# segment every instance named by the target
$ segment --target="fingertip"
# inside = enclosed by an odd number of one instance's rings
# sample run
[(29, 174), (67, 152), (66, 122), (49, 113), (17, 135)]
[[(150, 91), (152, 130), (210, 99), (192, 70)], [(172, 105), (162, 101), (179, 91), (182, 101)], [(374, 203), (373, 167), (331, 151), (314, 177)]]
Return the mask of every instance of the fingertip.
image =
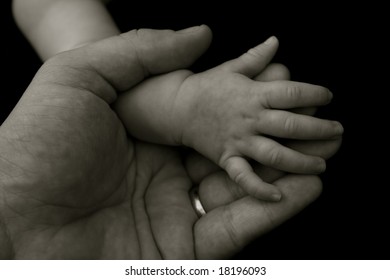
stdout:
[(280, 193), (276, 193), (272, 194), (270, 198), (271, 198), (271, 201), (275, 202), (279, 202), (282, 198), (282, 194)]
[(201, 30), (202, 26), (194, 26), (186, 28), (176, 31), (176, 32), (180, 34), (184, 34), (188, 33), (197, 32)]
[(201, 26), (200, 24), (200, 29), (204, 35), (203, 35), (205, 39), (204, 39), (206, 43), (206, 44), (208, 47), (211, 43), (213, 37), (213, 33), (211, 29), (208, 25), (202, 24)]
[(278, 202), (282, 199), (282, 195), (281, 191), (277, 189), (274, 185), (262, 181), (254, 188), (248, 188), (248, 194), (253, 196), (258, 199), (265, 201), (272, 202)]
[(326, 171), (326, 162), (323, 158), (319, 157), (318, 156), (316, 168), (317, 170), (316, 174), (320, 174)]
[(336, 140), (341, 139), (344, 133), (344, 128), (342, 124), (340, 122), (336, 121), (330, 121), (331, 128), (333, 132), (333, 133), (330, 137), (331, 140)]
[(279, 43), (279, 41), (277, 37), (273, 35), (271, 36), (265, 41), (264, 42), (263, 44), (268, 45), (274, 45)]
[(338, 135), (342, 135), (344, 132), (344, 128), (342, 124), (340, 122), (336, 121), (335, 120), (334, 124), (336, 128), (335, 129)]
[(318, 198), (321, 194), (323, 190), (323, 185), (321, 179), (317, 176), (314, 175), (310, 176), (310, 177), (312, 181), (312, 184), (310, 185), (311, 189), (311, 197), (312, 201), (313, 201)]
[(285, 197), (289, 197), (288, 201), (294, 200), (305, 206), (311, 203), (317, 199), (321, 194), (323, 190), (323, 185), (321, 180), (319, 176), (313, 175), (295, 175), (291, 174), (282, 178), (276, 182), (277, 187), (282, 190)]
[[(187, 41), (186, 44), (182, 49), (185, 50), (185, 56), (187, 56), (189, 61), (188, 66), (190, 65), (200, 56), (208, 49), (212, 41), (212, 31), (208, 26), (203, 24), (204, 25), (195, 26), (180, 30), (175, 32), (178, 34), (185, 37)], [(188, 50), (191, 50), (190, 54), (188, 54)]]
[(280, 190), (279, 190), (273, 185), (266, 183), (268, 185), (273, 189), (269, 190), (264, 189), (264, 191), (260, 192), (257, 198), (258, 198), (264, 201), (274, 202), (278, 202), (281, 201), (282, 197), (282, 194)]
[(189, 27), (187, 28), (176, 31), (176, 33), (181, 34), (197, 33), (200, 32), (204, 33), (204, 37), (205, 36), (211, 40), (212, 35), (212, 31), (211, 31), (210, 27), (204, 24), (201, 24), (203, 25)]
[(330, 101), (333, 99), (333, 93), (328, 89), (327, 88), (328, 98)]
[(212, 31), (210, 27), (208, 25), (204, 24), (203, 24), (199, 26), (201, 30), (204, 30), (204, 32), (209, 33), (211, 35), (212, 35)]
[(237, 58), (224, 63), (217, 67), (226, 71), (235, 72), (246, 76), (252, 78), (261, 73), (270, 62), (274, 56), (277, 51), (278, 47), (278, 39), (274, 36), (272, 36), (265, 41), (266, 42), (261, 43), (254, 47), (249, 49), (246, 53)]

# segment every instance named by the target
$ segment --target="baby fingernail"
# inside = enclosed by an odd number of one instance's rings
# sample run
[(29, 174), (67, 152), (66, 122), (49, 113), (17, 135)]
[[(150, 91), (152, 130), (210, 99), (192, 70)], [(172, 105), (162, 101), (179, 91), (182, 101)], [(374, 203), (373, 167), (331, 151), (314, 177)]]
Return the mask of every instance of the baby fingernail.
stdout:
[(328, 96), (329, 100), (332, 100), (333, 98), (333, 94), (330, 90), (326, 91), (328, 92)]
[(340, 123), (336, 121), (335, 124), (336, 129), (335, 127), (335, 129), (339, 135), (343, 134), (344, 133), (344, 129), (341, 123)]
[(323, 172), (326, 170), (326, 164), (325, 160), (321, 159), (318, 160), (318, 164), (317, 166), (318, 172), (322, 173)]
[(272, 194), (271, 197), (272, 201), (276, 202), (280, 201), (282, 196), (281, 193), (274, 193), (276, 194)]

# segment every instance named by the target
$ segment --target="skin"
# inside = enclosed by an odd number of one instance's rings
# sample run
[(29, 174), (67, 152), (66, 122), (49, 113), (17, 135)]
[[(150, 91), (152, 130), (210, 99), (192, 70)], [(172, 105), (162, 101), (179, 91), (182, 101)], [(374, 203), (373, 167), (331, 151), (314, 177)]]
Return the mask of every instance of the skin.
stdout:
[[(1, 150), (10, 152), (0, 159), (1, 167), (1, 184), (5, 198), (14, 193), (13, 186), (17, 185), (38, 197), (42, 196), (51, 198), (34, 204), (31, 198), (14, 195), (12, 199), (4, 199), (0, 213), (0, 256), (4, 258), (137, 258), (224, 258), (229, 257), (251, 241), (297, 213), (318, 196), (321, 190), (321, 183), (317, 177), (289, 175), (277, 170), (256, 164), (253, 169), (264, 181), (275, 184), (285, 198), (277, 204), (251, 199), (212, 162), (195, 153), (190, 153), (184, 164), (176, 150), (143, 143), (130, 138), (129, 142), (136, 152), (130, 155), (132, 165), (137, 167), (134, 172), (129, 169), (120, 174), (137, 174), (134, 185), (127, 183), (125, 187), (118, 187), (107, 165), (93, 160), (87, 164), (80, 157), (66, 160), (64, 165), (85, 175), (75, 176), (73, 186), (63, 183), (58, 189), (70, 195), (66, 201), (79, 201), (81, 208), (62, 202), (44, 187), (41, 191), (36, 190), (36, 186), (45, 184), (19, 184), (9, 185), (10, 178), (23, 178), (30, 183), (31, 174), (25, 174), (25, 170), (15, 168), (20, 162), (12, 156), (20, 147), (19, 154), (29, 158), (24, 153), (34, 145), (18, 145), (19, 141), (7, 140)], [(81, 1), (43, 0), (14, 0), (14, 15), (21, 29), (44, 60), (59, 52), (70, 49), (120, 33), (100, 1), (86, 0)], [(336, 152), (341, 140), (324, 140), (318, 141), (290, 141), (284, 145), (305, 154), (327, 158)], [(187, 53), (175, 58), (176, 66), (172, 68), (171, 61), (159, 62), (148, 60), (145, 66), (153, 66), (154, 74), (186, 67), (196, 55), (188, 58), (193, 42), (186, 47)], [(183, 195), (192, 184), (200, 184), (201, 201), (208, 213), (199, 220), (194, 217), (193, 210), (189, 211), (188, 195)], [(70, 131), (86, 131), (94, 143), (112, 130), (108, 129), (115, 121), (106, 126), (99, 123), (94, 130), (88, 125), (66, 118), (66, 122), (70, 121)], [(261, 81), (287, 80), (289, 76), (288, 70), (280, 65), (272, 64), (253, 79)], [(91, 79), (77, 79), (67, 71), (61, 68), (59, 81), (71, 88), (91, 83)], [(74, 174), (62, 166), (55, 168), (57, 150), (47, 152), (47, 164), (54, 169), (59, 177), (52, 175), (53, 180)], [(125, 189), (132, 193), (124, 198), (113, 195), (109, 198), (99, 192), (101, 185), (105, 185), (107, 191), (114, 189)], [(120, 135), (101, 142), (98, 149), (109, 154), (106, 150), (124, 136)], [(81, 141), (72, 152), (84, 154), (91, 146)], [(105, 183), (98, 176), (96, 186), (90, 180), (90, 169), (106, 178)], [(48, 139), (56, 139), (59, 143), (63, 143), (64, 135), (54, 136), (57, 132), (47, 131)], [(19, 105), (15, 119), (24, 118), (26, 106), (25, 100), (23, 106)], [(291, 109), (298, 114), (314, 114), (314, 108)], [(46, 108), (55, 119), (62, 119), (50, 103)], [(36, 173), (37, 181), (51, 182), (50, 176), (40, 174)], [(88, 111), (103, 116), (112, 114), (88, 107)], [(86, 108), (95, 102), (74, 101), (78, 98), (65, 102), (83, 104)], [(87, 58), (79, 53), (70, 59), (73, 63)], [(43, 150), (55, 144), (36, 141)], [(64, 115), (74, 116), (74, 110), (64, 108)], [(2, 131), (14, 130), (14, 121), (7, 120), (10, 126)], [(29, 228), (24, 232), (14, 234), (13, 228)], [(120, 148), (118, 160), (126, 154), (126, 149)], [(15, 143), (17, 150), (10, 149), (11, 142)], [(56, 205), (64, 211), (52, 211)], [(103, 94), (92, 87), (93, 94)], [(37, 117), (37, 128), (43, 125)], [(129, 84), (136, 84), (139, 79), (133, 79)], [(136, 66), (130, 72), (137, 75)], [(32, 154), (33, 162), (40, 158)], [(157, 71), (157, 65), (166, 65)], [(99, 70), (96, 76), (105, 76)], [(94, 206), (88, 206), (87, 197)], [(117, 65), (116, 71), (124, 69)], [(167, 188), (172, 193), (167, 197)], [(75, 16), (69, 22), (69, 15)], [(54, 81), (43, 79), (50, 84)], [(201, 52), (205, 49), (197, 45)], [(119, 86), (120, 91), (127, 87)], [(171, 228), (179, 229), (180, 234)], [(64, 66), (62, 56), (60, 65)], [(25, 211), (19, 211), (22, 205)], [(45, 209), (38, 212), (34, 209)], [(79, 209), (80, 215), (74, 210)]]
[[(268, 41), (250, 50), (241, 57), (199, 74), (194, 74), (187, 70), (177, 71), (151, 79), (121, 96), (115, 105), (115, 110), (130, 134), (144, 141), (162, 144), (191, 147), (227, 171), (231, 179), (243, 187), (248, 194), (264, 200), (277, 201), (281, 200), (281, 194), (273, 185), (266, 182), (254, 172), (247, 159), (252, 159), (262, 164), (289, 172), (304, 174), (319, 174), (325, 170), (325, 161), (320, 157), (305, 154), (287, 147), (273, 140), (269, 136), (288, 139), (317, 140), (339, 137), (344, 130), (339, 123), (323, 120), (286, 111), (288, 109), (326, 105), (331, 99), (332, 95), (327, 89), (309, 84), (276, 81), (264, 83), (254, 83), (252, 79), (262, 72), (275, 54), (278, 46), (277, 38), (271, 37)], [(15, 0), (14, 5), (14, 14), (19, 25), (41, 57), (45, 59), (59, 52), (75, 48), (88, 42), (118, 34), (117, 27), (105, 9), (102, 1), (92, 0), (71, 1), (51, 0)]]
[[(140, 70), (147, 68), (151, 74), (158, 74), (189, 66), (207, 46), (204, 28), (184, 32), (144, 30), (143, 32), (131, 32), (56, 56), (43, 65), (11, 114), (0, 128), (0, 252), (2, 258), (33, 259), (155, 259), (221, 258), (230, 256), (249, 242), (297, 213), (318, 196), (321, 189), (321, 182), (316, 176), (288, 175), (280, 178), (273, 182), (283, 194), (284, 199), (279, 203), (263, 202), (247, 196), (226, 204), (215, 200), (214, 206), (207, 206), (210, 211), (198, 220), (189, 200), (188, 191), (192, 185), (191, 179), (199, 179), (205, 175), (196, 168), (192, 171), (190, 160), (185, 168), (178, 152), (174, 149), (140, 142), (127, 135), (123, 125), (109, 105), (116, 101), (117, 93), (129, 89), (145, 78)], [(142, 61), (134, 58), (144, 46), (152, 46), (143, 53)], [(167, 59), (167, 53), (176, 53), (174, 58)], [(183, 54), (174, 50), (187, 50)]]
[(49, 58), (60, 52), (75, 48), (91, 42), (97, 41), (120, 33), (114, 21), (106, 9), (105, 4), (111, 1), (103, 0), (13, 0), (13, 13), (17, 24), (44, 62)]
[(305, 154), (290, 148), (270, 138), (275, 137), (286, 139), (308, 140), (339, 139), (343, 132), (341, 124), (335, 121), (323, 120), (310, 116), (291, 112), (290, 109), (327, 105), (333, 96), (328, 89), (319, 86), (289, 81), (257, 81), (252, 79), (261, 73), (271, 60), (277, 49), (278, 43), (277, 38), (271, 37), (270, 39), (237, 58), (202, 73), (194, 74), (187, 70), (182, 70), (155, 77), (141, 84), (131, 91), (121, 95), (115, 105), (115, 109), (129, 132), (134, 136), (145, 141), (173, 145), (182, 145), (193, 148), (226, 171), (232, 180), (241, 186), (245, 192), (259, 199), (278, 201), (281, 197), (272, 184), (264, 182), (253, 170), (247, 159), (252, 159), (264, 165), (288, 172), (306, 174), (317, 174), (325, 171), (325, 162), (323, 158)]

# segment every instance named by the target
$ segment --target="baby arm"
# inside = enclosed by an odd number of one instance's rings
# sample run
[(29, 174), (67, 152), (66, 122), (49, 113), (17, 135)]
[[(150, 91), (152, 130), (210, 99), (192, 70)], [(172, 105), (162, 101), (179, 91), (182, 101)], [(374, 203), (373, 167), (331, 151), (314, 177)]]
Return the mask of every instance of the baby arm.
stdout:
[(46, 60), (57, 53), (75, 48), (84, 44), (119, 34), (119, 30), (104, 5), (110, 0), (13, 0), (13, 13), (16, 21), (19, 27), (42, 59)]
[(248, 161), (252, 159), (271, 167), (292, 173), (317, 174), (325, 171), (325, 162), (322, 158), (303, 154), (282, 145), (272, 138), (280, 138), (304, 140), (326, 139), (338, 137), (342, 134), (343, 128), (338, 122), (320, 119), (310, 116), (293, 113), (287, 110), (295, 108), (319, 106), (329, 103), (333, 95), (326, 88), (308, 84), (287, 81), (259, 82), (251, 79), (262, 71), (270, 61), (277, 50), (278, 42), (276, 38), (271, 38), (264, 43), (252, 49), (242, 56), (202, 73), (194, 74), (186, 70), (178, 71), (152, 78), (130, 91), (120, 96), (114, 107), (130, 134), (142, 140), (171, 145), (185, 145), (193, 148), (216, 163), (228, 173), (231, 179), (237, 183), (249, 194), (262, 199), (279, 201), (281, 195), (272, 185), (263, 181), (256, 175)]

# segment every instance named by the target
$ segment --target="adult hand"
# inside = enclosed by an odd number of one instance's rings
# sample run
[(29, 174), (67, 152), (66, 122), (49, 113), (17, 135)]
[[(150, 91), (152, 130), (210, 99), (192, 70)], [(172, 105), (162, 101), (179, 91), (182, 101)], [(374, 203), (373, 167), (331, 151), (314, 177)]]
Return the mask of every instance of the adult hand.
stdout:
[(123, 126), (110, 106), (115, 100), (118, 92), (127, 90), (148, 76), (187, 67), (208, 48), (211, 38), (210, 30), (205, 25), (178, 32), (146, 30), (133, 31), (72, 51), (63, 53), (47, 61), (38, 72), (16, 107), (0, 128), (0, 255), (4, 258), (120, 258), (153, 258), (157, 256), (149, 252), (149, 245), (158, 251), (154, 240), (145, 239), (147, 230), (152, 237), (151, 227), (147, 227), (149, 213), (146, 208), (141, 193), (151, 184), (158, 181), (159, 174), (164, 175), (165, 153), (158, 150), (154, 153), (144, 152), (143, 145), (128, 138)]
[[(121, 123), (109, 106), (115, 101), (117, 93), (127, 90), (142, 80), (148, 75), (162, 73), (189, 66), (207, 47), (211, 38), (207, 27), (198, 27), (182, 32), (144, 30), (134, 31), (56, 56), (43, 65), (16, 107), (0, 129), (0, 257), (5, 258), (76, 259), (205, 258), (215, 257), (215, 252), (205, 247), (207, 240), (213, 240), (222, 231), (218, 228), (201, 231), (201, 223), (210, 224), (211, 212), (198, 220), (190, 202), (188, 192), (192, 185), (178, 153), (172, 149), (138, 142), (128, 137)], [(279, 217), (291, 215), (311, 201), (320, 183), (314, 178), (303, 177), (287, 177), (279, 183), (281, 187), (315, 184), (302, 199), (297, 192), (284, 193), (286, 201), (298, 202), (299, 206), (285, 207), (280, 203)], [(250, 221), (254, 214), (234, 211), (236, 218)], [(259, 220), (258, 227), (252, 232), (258, 237), (265, 229)], [(233, 251), (228, 247), (221, 252), (224, 257), (230, 255)]]

